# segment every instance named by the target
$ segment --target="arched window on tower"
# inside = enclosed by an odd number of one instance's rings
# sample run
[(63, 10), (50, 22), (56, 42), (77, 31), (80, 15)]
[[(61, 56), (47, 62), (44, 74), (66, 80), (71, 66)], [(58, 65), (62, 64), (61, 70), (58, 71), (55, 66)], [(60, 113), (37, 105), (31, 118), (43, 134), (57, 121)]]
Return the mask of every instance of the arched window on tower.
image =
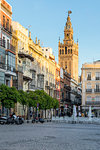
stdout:
[(62, 48), (62, 54), (64, 54), (64, 50)]
[(65, 47), (65, 54), (67, 54), (67, 47)]
[(70, 54), (70, 49), (68, 49), (68, 54)]
[(61, 48), (60, 50), (60, 55), (61, 53)]
[(72, 53), (72, 48), (71, 50), (71, 55)]

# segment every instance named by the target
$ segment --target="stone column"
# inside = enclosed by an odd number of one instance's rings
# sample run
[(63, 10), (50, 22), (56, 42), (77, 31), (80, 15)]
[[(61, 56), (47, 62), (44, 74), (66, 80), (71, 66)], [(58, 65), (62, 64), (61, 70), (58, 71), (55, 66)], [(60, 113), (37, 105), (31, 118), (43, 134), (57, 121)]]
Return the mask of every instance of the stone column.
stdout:
[(91, 115), (91, 106), (89, 106), (89, 114), (88, 112), (89, 121), (91, 121), (92, 120)]
[(76, 121), (77, 112), (76, 111), (76, 107), (77, 106), (73, 105), (73, 121)]

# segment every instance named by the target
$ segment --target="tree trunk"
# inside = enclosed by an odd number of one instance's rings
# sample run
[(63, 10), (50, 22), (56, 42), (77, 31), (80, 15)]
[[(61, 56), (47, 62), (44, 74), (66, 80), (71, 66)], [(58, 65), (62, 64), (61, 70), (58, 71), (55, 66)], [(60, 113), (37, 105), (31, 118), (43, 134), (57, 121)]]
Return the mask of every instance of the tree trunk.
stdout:
[(45, 120), (46, 118), (46, 108), (45, 110)]
[(25, 119), (25, 112), (26, 108), (25, 110), (24, 105), (23, 106), (24, 116), (24, 121)]

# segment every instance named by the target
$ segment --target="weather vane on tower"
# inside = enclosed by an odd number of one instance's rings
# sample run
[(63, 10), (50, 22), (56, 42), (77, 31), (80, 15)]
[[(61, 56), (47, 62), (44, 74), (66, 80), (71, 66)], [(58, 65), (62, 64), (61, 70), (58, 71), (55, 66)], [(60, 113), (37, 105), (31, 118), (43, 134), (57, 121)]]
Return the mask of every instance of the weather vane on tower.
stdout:
[(68, 17), (72, 12), (70, 9), (68, 12)]

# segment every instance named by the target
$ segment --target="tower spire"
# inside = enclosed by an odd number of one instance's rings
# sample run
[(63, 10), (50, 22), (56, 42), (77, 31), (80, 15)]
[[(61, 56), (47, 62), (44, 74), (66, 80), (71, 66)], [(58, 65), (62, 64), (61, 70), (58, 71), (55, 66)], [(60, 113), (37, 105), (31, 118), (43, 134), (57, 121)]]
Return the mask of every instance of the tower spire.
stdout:
[(59, 42), (58, 42), (60, 46), (60, 36), (59, 38)]

